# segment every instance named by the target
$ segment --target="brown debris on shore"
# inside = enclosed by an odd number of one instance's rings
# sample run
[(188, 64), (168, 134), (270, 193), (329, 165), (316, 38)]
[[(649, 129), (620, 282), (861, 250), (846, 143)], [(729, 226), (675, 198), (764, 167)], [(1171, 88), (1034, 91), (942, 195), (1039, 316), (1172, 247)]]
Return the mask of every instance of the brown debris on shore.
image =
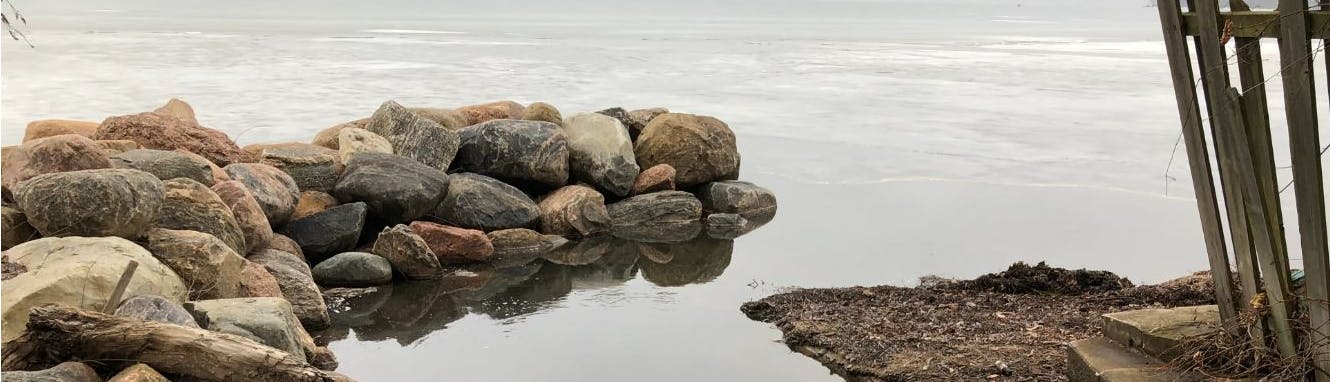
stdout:
[(924, 381), (947, 380), (1066, 381), (1066, 342), (1100, 335), (1101, 314), (1134, 309), (1212, 304), (1208, 274), (1200, 273), (1158, 285), (1132, 287), (1129, 281), (1107, 272), (1051, 268), (1042, 263), (1032, 266), (1018, 262), (1005, 272), (982, 276), (973, 280), (927, 280), (916, 288), (887, 286), (796, 290), (744, 304), (741, 309), (751, 319), (775, 324), (784, 334), (784, 342), (794, 350), (819, 360), (835, 373), (851, 381)]

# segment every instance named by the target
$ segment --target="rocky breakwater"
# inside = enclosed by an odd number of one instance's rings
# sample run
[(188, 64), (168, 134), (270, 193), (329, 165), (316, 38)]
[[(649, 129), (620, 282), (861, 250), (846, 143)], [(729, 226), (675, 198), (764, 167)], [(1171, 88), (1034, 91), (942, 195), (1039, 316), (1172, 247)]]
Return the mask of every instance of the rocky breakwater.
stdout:
[[(616, 251), (641, 252), (654, 263), (650, 277), (671, 281), (670, 263), (696, 258), (729, 258), (686, 249), (700, 240), (716, 248), (733, 248), (729, 241), (772, 220), (777, 202), (770, 190), (738, 180), (740, 162), (734, 132), (718, 118), (670, 112), (659, 108), (629, 111), (619, 108), (565, 115), (550, 104), (501, 101), (451, 109), (406, 107), (389, 100), (359, 119), (322, 130), (309, 143), (283, 142), (239, 146), (221, 131), (202, 126), (187, 103), (174, 100), (154, 111), (110, 118), (99, 124), (68, 121), (33, 123), (24, 144), (4, 148), (4, 308), (5, 372), (36, 372), (81, 359), (115, 359), (119, 362), (85, 364), (102, 374), (158, 375), (193, 380), (348, 380), (335, 372), (336, 358), (309, 334), (338, 324), (328, 304), (402, 283), (433, 286), (429, 289), (497, 288), (474, 277), (527, 273), (537, 261), (585, 265)], [(122, 297), (112, 302), (113, 290), (131, 261), (139, 264)], [(689, 277), (660, 284), (677, 285), (706, 277)], [(117, 337), (109, 328), (134, 334)]]

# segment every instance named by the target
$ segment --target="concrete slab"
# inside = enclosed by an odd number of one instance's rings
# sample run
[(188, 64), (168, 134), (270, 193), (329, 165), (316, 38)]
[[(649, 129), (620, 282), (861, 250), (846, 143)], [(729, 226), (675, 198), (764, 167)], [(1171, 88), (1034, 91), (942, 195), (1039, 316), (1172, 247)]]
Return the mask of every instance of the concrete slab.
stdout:
[(1164, 309), (1149, 309), (1121, 312), (1104, 315), (1103, 331), (1105, 336), (1120, 344), (1139, 350), (1150, 356), (1166, 361), (1174, 359), (1180, 355), (1177, 346), (1183, 339), (1212, 333), (1219, 329), (1219, 319), (1217, 305)]

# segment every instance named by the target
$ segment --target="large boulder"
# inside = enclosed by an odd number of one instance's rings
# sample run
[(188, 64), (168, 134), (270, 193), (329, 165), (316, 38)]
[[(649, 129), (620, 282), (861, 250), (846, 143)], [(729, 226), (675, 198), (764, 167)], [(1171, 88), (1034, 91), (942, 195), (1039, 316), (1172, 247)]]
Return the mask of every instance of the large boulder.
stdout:
[(0, 380), (8, 382), (102, 382), (101, 378), (94, 369), (83, 363), (70, 361), (61, 363), (51, 368), (35, 371), (5, 371), (0, 374)]
[(497, 119), (518, 119), (523, 115), (525, 107), (515, 101), (504, 100), (481, 104), (465, 106), (456, 109), (457, 112), (463, 115), (466, 119), (467, 126), (473, 125)]
[(19, 182), (44, 174), (84, 170), (112, 168), (112, 164), (106, 152), (92, 140), (80, 135), (59, 135), (26, 142), (12, 149), (0, 164), (0, 183), (7, 189), (13, 190)]
[(212, 185), (215, 181), (212, 171), (211, 164), (201, 157), (187, 155), (177, 151), (172, 151), (148, 149), (136, 149), (113, 155), (110, 158), (113, 167), (141, 170), (152, 174), (162, 180), (168, 180), (176, 178), (187, 178), (206, 185)]
[(339, 150), (339, 136), (341, 131), (345, 129), (356, 128), (362, 129), (369, 123), (369, 118), (363, 118), (357, 120), (341, 123), (319, 131), (311, 141), (312, 144), (321, 146), (336, 150)]
[(154, 256), (173, 270), (188, 285), (190, 300), (199, 300), (240, 297), (239, 282), (246, 259), (231, 249), (222, 241), (210, 234), (195, 231), (162, 229), (155, 229), (148, 232), (148, 249)]
[(281, 226), (288, 221), (298, 202), (300, 189), (294, 179), (281, 170), (265, 164), (250, 163), (231, 164), (223, 168), (229, 177), (245, 185), (263, 209), (271, 224), (275, 227)]
[(242, 183), (235, 181), (225, 181), (213, 185), (211, 189), (230, 209), (245, 239), (246, 247), (242, 255), (247, 254), (255, 250), (267, 247), (273, 236), (271, 225), (258, 202)]
[(108, 118), (102, 122), (93, 138), (99, 140), (133, 140), (145, 148), (167, 150), (183, 149), (203, 156), (212, 162), (222, 166), (236, 163), (252, 161), (252, 156), (242, 150), (223, 132), (203, 127), (196, 123), (165, 114), (149, 112)]
[(485, 231), (532, 226), (539, 216), (538, 205), (519, 189), (493, 178), (473, 173), (460, 173), (451, 175), (446, 195), (434, 211), (432, 217), (446, 224), (466, 228), (480, 229)]
[(248, 249), (245, 239), (245, 235), (230, 208), (216, 193), (206, 186), (195, 181), (183, 178), (178, 178), (164, 182), (165, 196), (161, 209), (154, 222), (154, 227), (177, 230), (191, 230), (209, 234), (221, 240), (236, 253), (247, 253)]
[(572, 185), (563, 187), (544, 197), (539, 203), (540, 221), (541, 232), (570, 237), (584, 237), (609, 230), (610, 220), (604, 198), (600, 193), (591, 188), (578, 185)]
[(313, 329), (323, 328), (329, 325), (330, 321), (326, 304), (323, 299), (320, 289), (313, 279), (312, 272), (308, 264), (293, 254), (274, 250), (266, 250), (249, 256), (249, 260), (263, 265), (276, 280), (284, 298), (289, 301), (297, 318), (305, 327)]
[(192, 316), (178, 303), (164, 297), (155, 295), (137, 295), (124, 299), (116, 308), (113, 315), (134, 318), (142, 320), (168, 323), (188, 327), (198, 328), (199, 326)]
[(373, 218), (384, 224), (395, 224), (413, 220), (430, 213), (450, 190), (450, 178), (445, 171), (427, 166), (408, 158), (392, 154), (366, 153), (356, 156), (348, 163), (345, 172), (331, 192), (340, 202), (364, 202)]
[(60, 135), (72, 134), (79, 135), (90, 138), (95, 134), (100, 124), (98, 122), (56, 119), (48, 119), (29, 122), (26, 127), (24, 136), (21, 142), (27, 142), (37, 139)]
[(29, 223), (25, 214), (21, 211), (6, 205), (0, 208), (0, 227), (4, 227), (0, 232), (0, 250), (6, 250), (14, 246), (41, 237)]
[(124, 369), (119, 372), (105, 382), (171, 382), (169, 380), (154, 369), (147, 365), (142, 363), (138, 363)]
[(675, 190), (675, 184), (674, 179), (676, 175), (675, 169), (668, 164), (658, 164), (642, 171), (635, 180), (630, 192), (631, 195), (637, 195), (661, 191)]
[(277, 298), (235, 298), (203, 301), (193, 301), (185, 304), (185, 309), (190, 311), (203, 328), (212, 331), (240, 336), (286, 352), (302, 360), (306, 360), (306, 354), (300, 340), (304, 330), (293, 311), (293, 306), (283, 299)]
[(563, 124), (563, 131), (567, 139), (569, 154), (569, 168), (573, 179), (586, 182), (615, 196), (627, 196), (639, 172), (634, 154), (633, 143), (626, 128), (617, 120), (611, 117), (596, 113), (578, 113), (566, 119)]
[(372, 116), (365, 129), (386, 138), (392, 145), (394, 153), (410, 158), (431, 167), (441, 170), (447, 170), (458, 152), (459, 138), (456, 132), (428, 119), (423, 118), (393, 101), (386, 101)]
[(134, 243), (118, 237), (49, 237), (21, 244), (6, 251), (7, 258), (29, 270), (0, 283), (0, 311), (3, 315), (3, 321), (0, 325), (4, 342), (17, 336), (25, 326), (30, 309), (46, 304), (55, 303), (100, 311), (106, 303), (130, 261), (137, 261), (139, 265), (125, 292), (125, 296), (146, 295), (160, 295), (173, 302), (183, 302), (189, 291), (175, 272), (152, 256), (150, 252)]
[(494, 253), (494, 248), (484, 231), (443, 225), (431, 222), (417, 221), (410, 224), (410, 229), (424, 240), (430, 250), (438, 259), (441, 264), (454, 264), (480, 262), (484, 262), (490, 259)]
[(116, 236), (136, 239), (156, 219), (163, 205), (165, 190), (163, 183), (151, 174), (137, 170), (121, 169), (99, 169), (57, 173), (42, 175), (23, 182), (15, 191), (15, 201), (33, 227), (44, 236)]
[(333, 187), (342, 169), (339, 151), (316, 145), (303, 143), (286, 143), (273, 145), (263, 148), (259, 153), (260, 163), (272, 166), (281, 170), (291, 177), (300, 190), (328, 191)]
[(522, 188), (545, 189), (556, 188), (566, 184), (569, 177), (567, 140), (559, 126), (546, 122), (509, 120), (494, 120), (461, 129), (461, 146), (454, 166), (462, 171), (482, 174)]
[(316, 263), (328, 257), (354, 248), (359, 238), (366, 219), (367, 207), (364, 202), (355, 202), (334, 207), (313, 215), (288, 223), (281, 233), (295, 241), (300, 247), (307, 260)]
[(532, 121), (542, 121), (562, 125), (563, 123), (563, 117), (557, 108), (547, 103), (541, 102), (534, 102), (526, 107), (522, 114), (520, 119)]
[(294, 213), (291, 217), (292, 220), (297, 220), (323, 211), (336, 206), (340, 204), (336, 197), (324, 192), (318, 191), (302, 191)]
[(760, 225), (770, 221), (774, 217), (777, 207), (776, 199), (773, 193), (767, 189), (748, 182), (738, 181), (719, 181), (705, 184), (697, 190), (697, 195), (701, 202), (704, 210), (711, 213), (731, 213), (740, 215), (750, 222)]
[(338, 136), (339, 157), (342, 163), (346, 163), (350, 162), (351, 158), (360, 153), (379, 153), (392, 154), (393, 150), (391, 142), (379, 135), (364, 129), (354, 128), (341, 129)]
[(431, 252), (427, 243), (406, 225), (399, 224), (392, 227), (387, 227), (380, 233), (373, 246), (373, 253), (386, 258), (391, 264), (394, 271), (401, 274), (408, 279), (433, 279), (439, 277), (441, 273), (441, 268), (437, 256)]
[(679, 242), (688, 240), (697, 236), (702, 228), (701, 222), (702, 210), (701, 202), (694, 195), (681, 191), (665, 191), (635, 196), (607, 206), (611, 222), (611, 233), (620, 238), (649, 242)]
[(334, 287), (366, 287), (385, 284), (392, 281), (392, 267), (390, 261), (383, 257), (371, 253), (359, 252), (346, 252), (331, 257), (321, 262), (312, 268), (313, 279), (320, 285)]
[(279, 284), (275, 277), (267, 270), (265, 266), (253, 261), (246, 260), (241, 272), (239, 282), (239, 295), (242, 297), (283, 297)]
[(436, 122), (444, 127), (452, 130), (456, 130), (470, 125), (465, 116), (455, 110), (444, 108), (416, 107), (410, 107), (409, 110), (423, 118)]
[(737, 179), (740, 165), (740, 157), (737, 149), (735, 135), (725, 123), (713, 117), (674, 113), (667, 113), (654, 118), (637, 139), (635, 150), (636, 159), (641, 168), (647, 168), (663, 163), (671, 165), (677, 171), (675, 180), (679, 188), (684, 189), (710, 181)]

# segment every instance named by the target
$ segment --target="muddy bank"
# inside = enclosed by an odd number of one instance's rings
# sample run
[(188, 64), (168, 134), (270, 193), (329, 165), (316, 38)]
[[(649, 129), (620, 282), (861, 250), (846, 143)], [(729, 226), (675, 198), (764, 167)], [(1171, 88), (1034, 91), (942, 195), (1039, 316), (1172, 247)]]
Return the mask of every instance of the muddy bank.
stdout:
[(1158, 285), (1134, 286), (1127, 280), (1107, 272), (1062, 269), (1017, 263), (1006, 271), (968, 280), (949, 280), (932, 277), (924, 278), (920, 287), (909, 288), (889, 286), (796, 290), (744, 304), (740, 309), (751, 319), (772, 323), (783, 332), (784, 342), (792, 349), (816, 359), (849, 381), (918, 381), (951, 380), (1065, 381), (1065, 342), (1100, 335), (1100, 315), (1123, 310), (1209, 304), (1213, 303), (1209, 275), (1200, 273)]

